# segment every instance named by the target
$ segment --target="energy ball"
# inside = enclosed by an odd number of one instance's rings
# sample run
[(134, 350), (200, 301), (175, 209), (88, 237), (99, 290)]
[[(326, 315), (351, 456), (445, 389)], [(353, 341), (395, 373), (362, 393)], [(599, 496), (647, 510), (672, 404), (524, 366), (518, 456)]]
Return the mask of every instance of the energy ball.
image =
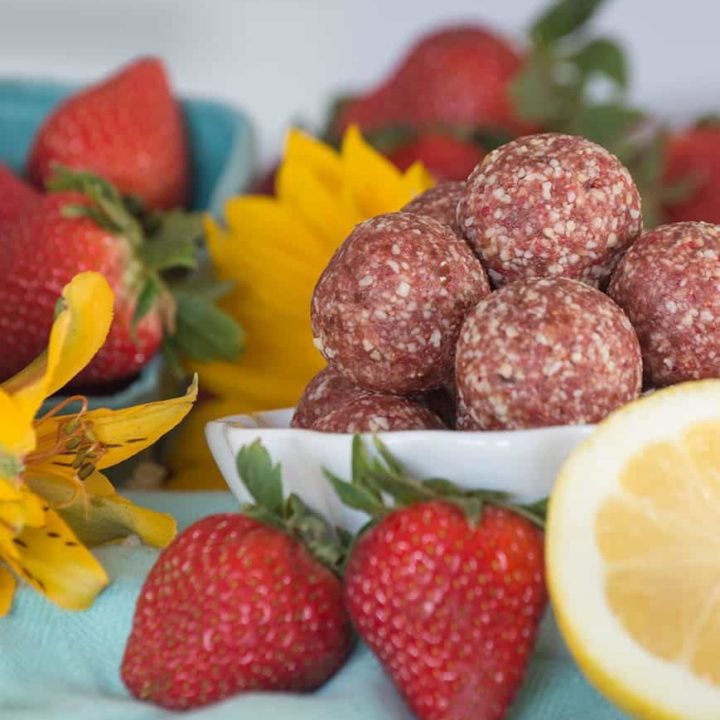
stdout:
[(643, 234), (623, 258), (613, 275), (608, 290), (609, 295), (626, 312), (638, 335), (642, 352), (646, 384), (658, 387), (689, 380), (720, 377), (720, 226), (701, 222), (683, 222), (661, 226)]
[(403, 207), (401, 211), (431, 217), (452, 228), (456, 234), (461, 234), (457, 219), (457, 207), (460, 200), (465, 196), (465, 183), (461, 181), (447, 181), (433, 187), (419, 195)]
[(313, 377), (305, 389), (297, 405), (291, 421), (291, 427), (300, 428), (310, 428), (315, 421), (346, 402), (360, 396), (368, 393), (349, 382), (348, 380), (331, 368), (325, 368)]
[(359, 224), (336, 252), (317, 283), (312, 300), (311, 315), (315, 343), (331, 367), (353, 383), (369, 390), (401, 394), (434, 389), (452, 381), (456, 342), (465, 314), (491, 290), (484, 269), (464, 241), (456, 236), (450, 228), (429, 217), (400, 212), (377, 216)]
[(427, 407), (403, 397), (391, 395), (375, 394), (354, 398), (314, 422), (312, 429), (324, 432), (347, 433), (396, 431), (405, 430), (422, 430), (447, 429), (442, 421)]
[(543, 134), (522, 137), (498, 148), (486, 156), (467, 180), (465, 195), (458, 208), (458, 220), (463, 233), (483, 262), (496, 287), (515, 280), (537, 277), (567, 277), (577, 279), (594, 286), (602, 285), (610, 275), (620, 256), (638, 236), (642, 228), (640, 195), (628, 171), (616, 157), (600, 146), (583, 138), (558, 134)]
[(641, 389), (642, 367), (639, 343), (629, 319), (616, 304), (601, 292), (578, 281), (565, 278), (516, 281), (497, 291), (479, 303), (464, 321), (457, 349), (456, 373), (462, 429), (502, 430), (597, 422), (613, 410), (637, 397)]

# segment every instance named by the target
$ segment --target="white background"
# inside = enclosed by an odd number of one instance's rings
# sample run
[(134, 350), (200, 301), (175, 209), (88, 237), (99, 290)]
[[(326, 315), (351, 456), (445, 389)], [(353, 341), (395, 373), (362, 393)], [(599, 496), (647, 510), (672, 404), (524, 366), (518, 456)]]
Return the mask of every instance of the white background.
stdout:
[[(374, 83), (416, 35), (438, 23), (474, 19), (518, 37), (545, 2), (535, 0), (0, 0), (0, 75), (37, 76), (76, 80), (95, 78), (142, 52), (161, 55), (167, 62), (177, 88), (183, 93), (224, 98), (247, 110), (257, 125), (265, 158), (278, 149), (284, 126), (296, 118), (311, 124), (322, 118), (327, 100), (335, 91)], [(634, 94), (638, 101), (679, 123), (699, 112), (720, 111), (720, 4), (715, 0), (610, 0), (598, 18), (597, 29), (625, 40), (631, 55)]]

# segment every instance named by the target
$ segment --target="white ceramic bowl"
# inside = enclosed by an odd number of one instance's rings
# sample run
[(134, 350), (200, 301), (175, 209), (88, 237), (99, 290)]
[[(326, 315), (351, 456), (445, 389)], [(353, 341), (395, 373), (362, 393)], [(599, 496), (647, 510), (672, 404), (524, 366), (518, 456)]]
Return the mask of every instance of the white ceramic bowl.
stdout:
[[(533, 501), (548, 495), (561, 465), (571, 450), (591, 432), (592, 426), (566, 426), (534, 430), (494, 432), (414, 431), (379, 433), (379, 437), (412, 475), (419, 478), (442, 477), (468, 488), (504, 490), (523, 500)], [(334, 522), (355, 531), (366, 519), (363, 515), (343, 507), (321, 471), (326, 468), (343, 479), (349, 479), (352, 435), (348, 434), (333, 434), (290, 428), (291, 409), (222, 418), (207, 424), (206, 435), (211, 451), (232, 492), (244, 503), (249, 497), (238, 475), (235, 459), (241, 447), (260, 438), (274, 460), (282, 464), (285, 491), (297, 493), (311, 506)]]
[[(464, 487), (504, 490), (523, 500), (532, 501), (548, 495), (562, 463), (573, 448), (591, 433), (593, 426), (566, 426), (533, 430), (496, 432), (414, 431), (379, 433), (379, 437), (412, 475), (419, 478), (444, 477)], [(334, 434), (290, 428), (292, 408), (224, 418), (209, 423), (206, 428), (206, 437), (213, 455), (232, 492), (243, 502), (251, 500), (237, 473), (236, 458), (241, 447), (260, 438), (274, 460), (282, 464), (285, 493), (296, 492), (312, 507), (334, 522), (352, 530), (358, 529), (367, 519), (364, 515), (348, 509), (339, 502), (322, 472), (324, 467), (344, 479), (349, 479), (352, 435)], [(549, 610), (538, 637), (538, 651), (550, 656), (567, 657), (568, 653)]]

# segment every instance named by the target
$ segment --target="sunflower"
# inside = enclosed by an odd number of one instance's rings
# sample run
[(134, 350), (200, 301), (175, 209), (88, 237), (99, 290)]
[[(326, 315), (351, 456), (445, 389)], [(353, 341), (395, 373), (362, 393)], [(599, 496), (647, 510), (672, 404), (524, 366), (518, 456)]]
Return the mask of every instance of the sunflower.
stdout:
[(312, 342), (309, 313), (313, 287), (332, 255), (357, 223), (376, 215), (397, 210), (434, 183), (426, 170), (419, 162), (403, 173), (364, 141), (357, 128), (351, 127), (345, 134), (339, 151), (294, 128), (289, 132), (276, 181), (276, 197), (244, 195), (227, 201), (224, 226), (206, 218), (206, 235), (211, 256), (220, 278), (234, 285), (222, 306), (243, 326), (247, 339), (245, 352), (236, 363), (216, 362), (193, 365), (211, 397), (197, 406), (177, 436), (170, 461), (174, 474), (172, 488), (224, 486), (202, 437), (205, 423), (221, 416), (294, 405), (311, 377), (325, 365)]
[[(26, 368), (0, 385), (0, 615), (8, 612), (19, 579), (61, 607), (70, 610), (85, 610), (108, 582), (107, 574), (87, 546), (119, 540), (134, 534), (150, 545), (162, 548), (175, 535), (175, 522), (170, 516), (138, 507), (118, 494), (101, 471), (128, 458), (147, 447), (180, 422), (189, 411), (197, 393), (195, 381), (184, 397), (114, 411), (103, 409), (88, 411), (85, 397), (71, 397), (40, 418), (35, 417), (44, 400), (64, 386), (85, 367), (104, 342), (112, 320), (113, 294), (104, 276), (90, 271), (78, 275), (64, 288), (46, 351)], [(73, 402), (80, 407), (76, 411), (61, 415)]]

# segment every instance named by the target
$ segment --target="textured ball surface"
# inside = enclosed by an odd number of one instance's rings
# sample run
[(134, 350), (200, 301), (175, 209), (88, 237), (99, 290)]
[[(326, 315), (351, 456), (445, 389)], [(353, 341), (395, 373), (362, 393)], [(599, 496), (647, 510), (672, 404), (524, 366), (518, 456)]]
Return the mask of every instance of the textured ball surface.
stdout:
[(603, 148), (583, 138), (558, 134), (542, 134), (522, 137), (498, 148), (489, 154), (468, 178), (466, 193), (459, 206), (459, 226), (487, 269), (491, 280), (497, 286), (516, 280), (537, 277), (570, 277), (598, 287), (608, 278), (618, 259), (642, 230), (640, 195), (629, 173), (616, 157)]
[(663, 386), (689, 380), (720, 377), (720, 226), (701, 222), (684, 222), (659, 227), (644, 233), (623, 258), (611, 279), (608, 293), (626, 312), (637, 333), (641, 345), (646, 383), (652, 386)]
[(377, 216), (358, 225), (337, 251), (317, 283), (312, 300), (312, 324), (315, 343), (330, 365), (353, 383), (367, 389), (401, 394), (437, 388), (451, 381), (457, 337), (465, 313), (489, 292), (489, 284), (483, 268), (467, 246), (446, 226), (431, 218), (401, 212)]
[(297, 405), (291, 421), (291, 426), (298, 428), (310, 428), (313, 423), (339, 406), (359, 396), (366, 395), (368, 392), (354, 385), (332, 368), (327, 367), (314, 376), (305, 389)]
[(422, 193), (403, 207), (401, 211), (431, 217), (452, 228), (456, 234), (460, 234), (460, 229), (457, 220), (457, 205), (465, 193), (465, 182), (455, 181), (448, 181), (439, 184)]
[(513, 429), (596, 422), (618, 407), (637, 397), (641, 389), (642, 367), (639, 343), (629, 320), (619, 307), (599, 291), (575, 280), (556, 278), (512, 283), (482, 300), (464, 321), (457, 349), (456, 373), (462, 429)]
[(399, 396), (378, 394), (366, 394), (346, 401), (313, 423), (312, 429), (325, 432), (346, 433), (375, 432), (414, 430), (446, 429), (445, 425), (436, 414), (425, 405)]

